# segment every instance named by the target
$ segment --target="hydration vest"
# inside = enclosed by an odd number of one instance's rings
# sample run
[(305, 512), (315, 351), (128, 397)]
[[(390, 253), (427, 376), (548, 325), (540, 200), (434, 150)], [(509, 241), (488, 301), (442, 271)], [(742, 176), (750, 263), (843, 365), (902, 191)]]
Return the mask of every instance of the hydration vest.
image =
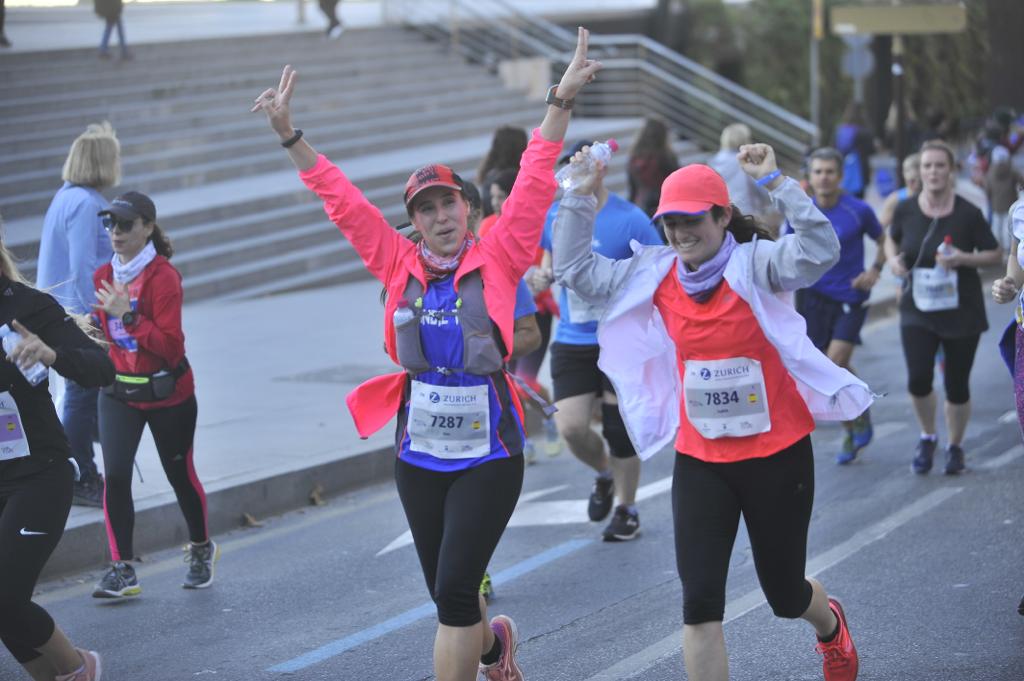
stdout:
[[(462, 372), (484, 376), (501, 371), (504, 365), (504, 353), (495, 336), (495, 327), (488, 314), (484, 300), (482, 279), (479, 270), (473, 270), (458, 281), (455, 312), (427, 313), (423, 311), (423, 286), (416, 277), (410, 276), (403, 293), (404, 307), (400, 304), (396, 311), (396, 318), (403, 309), (413, 312), (408, 318), (395, 323), (396, 353), (400, 364), (408, 373), (415, 375), (430, 370), (446, 373)], [(439, 314), (456, 317), (462, 332), (463, 344), (463, 368), (432, 367), (425, 357), (421, 340), (421, 319), (426, 314)]]

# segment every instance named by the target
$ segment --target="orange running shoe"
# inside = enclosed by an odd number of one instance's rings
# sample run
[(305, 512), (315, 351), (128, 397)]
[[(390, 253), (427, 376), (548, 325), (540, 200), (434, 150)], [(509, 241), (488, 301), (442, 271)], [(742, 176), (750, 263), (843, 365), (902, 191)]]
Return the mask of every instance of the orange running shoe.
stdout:
[(856, 681), (859, 665), (857, 651), (850, 635), (842, 605), (836, 598), (829, 598), (829, 604), (838, 621), (838, 630), (832, 641), (826, 642), (819, 641), (815, 649), (824, 656), (823, 669), (825, 681)]

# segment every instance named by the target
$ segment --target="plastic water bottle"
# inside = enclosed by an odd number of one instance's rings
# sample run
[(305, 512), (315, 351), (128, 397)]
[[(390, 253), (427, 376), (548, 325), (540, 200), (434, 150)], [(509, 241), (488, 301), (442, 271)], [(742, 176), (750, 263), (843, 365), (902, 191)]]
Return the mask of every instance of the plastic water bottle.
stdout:
[(590, 146), (590, 155), (583, 163), (574, 165), (570, 163), (562, 167), (555, 175), (556, 182), (565, 191), (573, 190), (579, 185), (583, 178), (590, 174), (597, 160), (607, 165), (610, 160), (611, 154), (619, 150), (619, 145), (615, 139), (610, 139), (606, 142), (597, 142)]
[(415, 311), (403, 300), (398, 302), (398, 306), (393, 314), (393, 322), (396, 329), (403, 327), (413, 321), (416, 317)]
[(937, 256), (948, 257), (953, 255), (952, 235), (947, 235), (939, 246), (936, 252)]
[[(19, 365), (19, 369), (29, 383), (34, 386), (39, 384), (48, 377), (48, 368), (38, 361), (28, 368), (23, 368)], [(9, 325), (5, 324), (0, 327), (0, 337), (2, 337), (2, 347), (6, 354), (9, 356), (14, 349), (22, 339), (22, 335), (11, 329)]]

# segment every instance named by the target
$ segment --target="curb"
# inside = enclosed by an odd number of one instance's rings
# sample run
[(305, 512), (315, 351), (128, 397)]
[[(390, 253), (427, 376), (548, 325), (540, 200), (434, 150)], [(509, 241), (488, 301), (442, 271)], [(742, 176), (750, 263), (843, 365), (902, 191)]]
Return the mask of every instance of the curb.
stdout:
[[(292, 511), (310, 504), (310, 495), (313, 490), (326, 497), (335, 495), (391, 479), (394, 471), (394, 449), (389, 447), (213, 490), (207, 490), (208, 528), (212, 537), (240, 528), (244, 512), (261, 518)], [(40, 579), (50, 579), (103, 566), (109, 562), (108, 543), (104, 518), (100, 517), (67, 527), (60, 542), (44, 568)], [(188, 542), (187, 530), (173, 494), (167, 494), (148, 504), (136, 507), (135, 524), (135, 553), (141, 555)]]

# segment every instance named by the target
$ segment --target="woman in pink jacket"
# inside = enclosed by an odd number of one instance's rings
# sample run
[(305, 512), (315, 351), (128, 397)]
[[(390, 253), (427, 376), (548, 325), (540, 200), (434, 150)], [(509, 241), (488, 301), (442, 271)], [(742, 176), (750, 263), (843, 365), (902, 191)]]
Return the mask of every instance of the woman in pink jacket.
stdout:
[(439, 624), (434, 647), (434, 670), (438, 681), (471, 681), (479, 672), (492, 681), (516, 681), (523, 678), (515, 659), (518, 635), (512, 619), (500, 614), (486, 626), (486, 606), (477, 592), (485, 569), (518, 501), (523, 475), (523, 418), (503, 365), (513, 350), (513, 309), (517, 284), (532, 262), (554, 191), (553, 165), (560, 152), (574, 97), (602, 66), (586, 57), (588, 32), (580, 28), (576, 53), (559, 84), (549, 90), (547, 114), (523, 155), (520, 174), (498, 222), (486, 236), (476, 240), (467, 227), (468, 208), (461, 179), (448, 166), (433, 164), (417, 169), (408, 180), (403, 198), (410, 220), (423, 239), (417, 245), (399, 235), (336, 166), (314, 150), (291, 123), (289, 106), (297, 73), (287, 65), (277, 89), (268, 89), (256, 99), (253, 111), (264, 111), (307, 186), (323, 200), (327, 214), (352, 244), (369, 271), (386, 286), (385, 347), (402, 371), (369, 380), (346, 399), (361, 436), (372, 434), (396, 416), (396, 482), (428, 587), (437, 608)]

